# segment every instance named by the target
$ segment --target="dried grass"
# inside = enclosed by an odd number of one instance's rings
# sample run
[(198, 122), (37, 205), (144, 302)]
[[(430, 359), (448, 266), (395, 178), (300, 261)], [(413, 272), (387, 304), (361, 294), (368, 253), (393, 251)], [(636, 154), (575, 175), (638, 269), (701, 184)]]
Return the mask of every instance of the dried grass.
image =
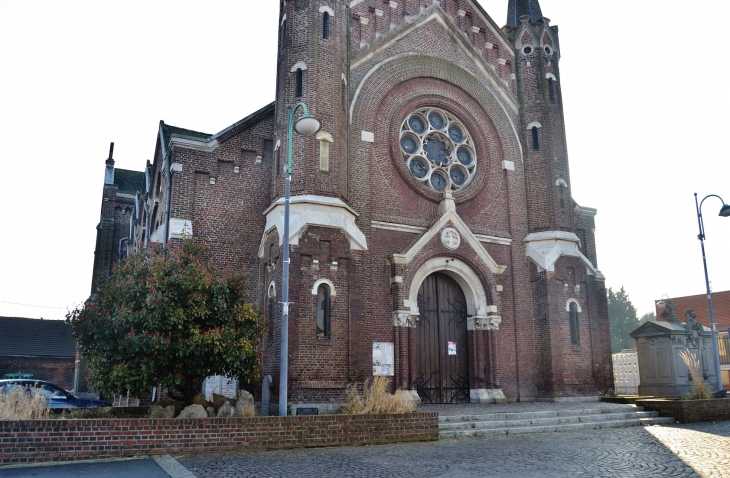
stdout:
[(383, 376), (378, 376), (373, 379), (372, 384), (369, 379), (364, 383), (363, 395), (361, 395), (354, 386), (348, 387), (346, 404), (342, 409), (342, 413), (351, 414), (410, 413), (414, 411), (416, 405), (405, 391), (399, 390), (393, 394), (387, 393), (387, 379)]
[(49, 411), (46, 405), (46, 400), (40, 390), (35, 393), (31, 394), (29, 390), (18, 387), (12, 390), (7, 394), (0, 392), (0, 420), (20, 420), (43, 419), (48, 417)]
[(695, 391), (684, 398), (691, 400), (707, 399), (712, 398), (712, 395), (705, 384), (700, 361), (698, 357), (687, 349), (679, 353), (681, 357), (688, 369), (692, 378)]

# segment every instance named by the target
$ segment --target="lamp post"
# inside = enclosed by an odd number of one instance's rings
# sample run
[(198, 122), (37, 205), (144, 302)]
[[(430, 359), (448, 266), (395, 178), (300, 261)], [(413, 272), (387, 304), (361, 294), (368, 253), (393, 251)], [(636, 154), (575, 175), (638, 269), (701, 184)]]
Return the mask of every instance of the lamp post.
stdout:
[[(289, 299), (289, 267), (290, 263), (289, 252), (289, 226), (290, 204), (290, 188), (292, 168), (292, 152), (293, 130), (304, 136), (309, 136), (317, 133), (321, 127), (321, 122), (316, 118), (310, 115), (307, 107), (302, 101), (293, 106), (287, 104), (288, 119), (285, 188), (285, 203), (282, 280), (282, 308), (281, 331), (280, 372), (279, 395), (279, 416), (287, 416), (288, 386), (288, 331)], [(303, 115), (294, 123), (294, 117), (300, 107), (303, 111)]]
[(730, 205), (726, 204), (720, 196), (712, 194), (708, 195), (698, 204), (697, 193), (694, 193), (698, 219), (699, 235), (697, 236), (701, 243), (702, 254), (705, 278), (708, 304), (709, 315), (711, 327), (713, 351), (714, 357), (717, 391), (723, 390), (722, 381), (722, 377), (720, 371), (720, 363), (717, 336), (717, 330), (715, 321), (708, 275), (704, 243), (705, 236), (704, 229), (704, 225), (701, 210), (702, 205), (707, 198), (712, 197), (717, 197), (723, 203), (718, 216), (725, 217), (730, 216)]

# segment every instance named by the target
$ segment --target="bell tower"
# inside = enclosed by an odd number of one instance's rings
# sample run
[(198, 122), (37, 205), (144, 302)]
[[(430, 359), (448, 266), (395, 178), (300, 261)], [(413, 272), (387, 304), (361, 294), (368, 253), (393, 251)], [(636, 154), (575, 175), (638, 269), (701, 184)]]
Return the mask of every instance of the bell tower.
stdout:
[(593, 248), (594, 209), (580, 207), (572, 199), (559, 67), (560, 55), (558, 28), (542, 15), (538, 0), (509, 0), (507, 33), (515, 48), (515, 71), (520, 114), (527, 200), (528, 234), (525, 240), (527, 255), (530, 259), (534, 328), (540, 352), (538, 395), (548, 397), (596, 394), (611, 388), (610, 339), (606, 340), (608, 330), (604, 278), (596, 267), (594, 250), (587, 249), (589, 242)]
[(521, 108), (522, 135), (526, 169), (526, 183), (528, 195), (529, 232), (556, 231), (573, 231), (569, 170), (563, 112), (559, 66), (560, 54), (557, 27), (550, 26), (548, 18), (543, 17), (537, 0), (511, 0), (509, 5), (508, 26), (515, 46), (517, 87)]
[(293, 141), (293, 167), (291, 189), (291, 195), (314, 195), (346, 199), (347, 183), (347, 66), (348, 50), (347, 46), (348, 10), (347, 3), (340, 0), (280, 0), (280, 8), (276, 103), (276, 166), (273, 171), (273, 200), (283, 194), (284, 166), (286, 161), (287, 105), (295, 105), (300, 102), (305, 103), (310, 113), (322, 122), (322, 129), (313, 137), (304, 137), (294, 134)]

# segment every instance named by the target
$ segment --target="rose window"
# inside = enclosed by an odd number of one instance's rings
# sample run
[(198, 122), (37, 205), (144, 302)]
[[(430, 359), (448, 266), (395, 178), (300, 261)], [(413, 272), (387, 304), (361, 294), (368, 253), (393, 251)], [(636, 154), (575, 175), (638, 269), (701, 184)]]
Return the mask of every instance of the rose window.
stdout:
[(400, 134), (400, 145), (406, 165), (413, 175), (430, 189), (440, 192), (448, 189), (457, 190), (467, 185), (474, 175), (476, 168), (476, 157), (471, 137), (461, 122), (450, 114), (440, 109), (426, 108), (412, 113), (404, 120)]

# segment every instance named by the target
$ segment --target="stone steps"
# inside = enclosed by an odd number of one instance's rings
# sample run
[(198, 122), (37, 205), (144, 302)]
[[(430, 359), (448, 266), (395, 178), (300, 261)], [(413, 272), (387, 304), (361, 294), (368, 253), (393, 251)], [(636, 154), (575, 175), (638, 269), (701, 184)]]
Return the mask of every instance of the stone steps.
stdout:
[(587, 409), (552, 411), (450, 416), (439, 417), (439, 438), (453, 438), (473, 436), (484, 437), (550, 432), (616, 428), (624, 427), (675, 423), (672, 417), (659, 417), (657, 412), (646, 412), (639, 407), (633, 410), (601, 409)]

